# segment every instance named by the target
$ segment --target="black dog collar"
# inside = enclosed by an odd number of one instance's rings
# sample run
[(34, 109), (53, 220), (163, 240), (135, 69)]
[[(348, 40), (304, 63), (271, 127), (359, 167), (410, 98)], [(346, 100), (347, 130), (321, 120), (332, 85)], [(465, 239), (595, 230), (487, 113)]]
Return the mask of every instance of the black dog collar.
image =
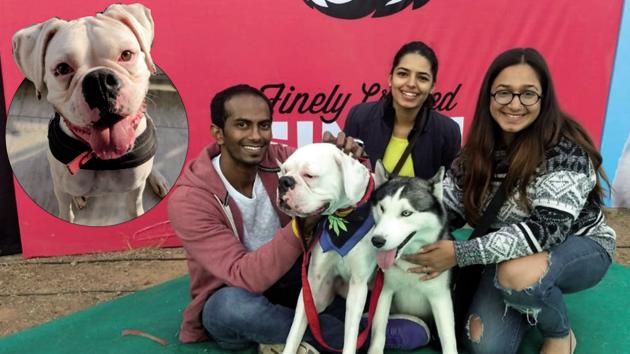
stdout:
[[(106, 160), (102, 160), (95, 156), (86, 163), (81, 165), (81, 169), (90, 170), (116, 170), (136, 167), (144, 163), (154, 156), (157, 150), (157, 146), (156, 129), (150, 117), (146, 114), (147, 127), (144, 132), (136, 138), (133, 149), (124, 155), (116, 159)], [(49, 147), (54, 157), (64, 164), (68, 164), (81, 154), (92, 150), (90, 146), (81, 141), (72, 138), (62, 131), (60, 124), (60, 116), (57, 112), (54, 118), (49, 122), (48, 135)]]

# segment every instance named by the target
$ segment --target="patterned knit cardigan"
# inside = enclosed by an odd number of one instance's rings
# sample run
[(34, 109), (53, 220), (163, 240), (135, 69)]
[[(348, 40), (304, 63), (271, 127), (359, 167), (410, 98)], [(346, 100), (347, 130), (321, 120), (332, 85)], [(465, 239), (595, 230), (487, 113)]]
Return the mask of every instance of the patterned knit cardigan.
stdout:
[[(517, 202), (519, 195), (516, 191), (510, 194), (498, 213), (491, 227), (493, 231), (473, 240), (455, 241), (455, 249), (458, 266), (464, 266), (475, 264), (492, 264), (541, 252), (561, 243), (570, 235), (574, 235), (591, 238), (605, 249), (614, 258), (616, 233), (606, 223), (605, 216), (600, 205), (587, 197), (596, 184), (596, 173), (586, 152), (578, 144), (564, 137), (557, 145), (546, 151), (544, 164), (530, 180), (527, 187), (527, 194), (530, 210), (521, 207)], [(462, 185), (464, 172), (460, 160), (455, 160), (444, 181), (444, 202), (449, 214), (450, 227), (461, 227), (465, 222)], [(493, 176), (490, 195), (485, 199), (487, 205), (505, 177), (505, 173), (498, 173)], [(504, 160), (505, 151), (498, 151), (494, 161)]]

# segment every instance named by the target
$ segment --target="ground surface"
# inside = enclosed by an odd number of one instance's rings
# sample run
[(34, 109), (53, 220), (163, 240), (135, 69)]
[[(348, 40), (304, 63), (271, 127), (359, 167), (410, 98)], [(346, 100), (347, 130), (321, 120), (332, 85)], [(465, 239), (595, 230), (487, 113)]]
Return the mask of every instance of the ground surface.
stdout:
[[(0, 337), (5, 336), (36, 325), (86, 308), (154, 285), (186, 274), (185, 256), (181, 248), (173, 249), (146, 249), (115, 253), (31, 259), (25, 260), (18, 255), (0, 257)], [(617, 262), (630, 266), (630, 209), (612, 209), (607, 211), (609, 223), (616, 230), (618, 239)]]

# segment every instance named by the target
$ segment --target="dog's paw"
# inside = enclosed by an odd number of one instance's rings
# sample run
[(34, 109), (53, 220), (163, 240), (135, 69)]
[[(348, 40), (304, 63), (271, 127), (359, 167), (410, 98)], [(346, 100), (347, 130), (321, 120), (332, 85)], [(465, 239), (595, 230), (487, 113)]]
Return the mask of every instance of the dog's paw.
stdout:
[(154, 168), (151, 172), (148, 178), (148, 182), (151, 188), (156, 195), (162, 198), (165, 197), (169, 190), (168, 184), (166, 180), (162, 174)]
[(73, 203), (76, 208), (80, 210), (81, 209), (85, 208), (87, 204), (87, 197), (81, 196), (77, 196), (73, 197)]

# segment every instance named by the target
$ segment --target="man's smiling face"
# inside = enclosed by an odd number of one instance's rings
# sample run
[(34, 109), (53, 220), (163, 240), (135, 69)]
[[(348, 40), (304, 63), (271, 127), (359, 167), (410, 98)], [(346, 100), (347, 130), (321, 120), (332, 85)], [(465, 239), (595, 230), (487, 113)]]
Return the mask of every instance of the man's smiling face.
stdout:
[(223, 129), (217, 129), (215, 137), (229, 163), (251, 167), (256, 166), (262, 161), (272, 137), (272, 118), (267, 104), (262, 98), (249, 94), (240, 94), (231, 98), (225, 102), (225, 107), (228, 114)]

